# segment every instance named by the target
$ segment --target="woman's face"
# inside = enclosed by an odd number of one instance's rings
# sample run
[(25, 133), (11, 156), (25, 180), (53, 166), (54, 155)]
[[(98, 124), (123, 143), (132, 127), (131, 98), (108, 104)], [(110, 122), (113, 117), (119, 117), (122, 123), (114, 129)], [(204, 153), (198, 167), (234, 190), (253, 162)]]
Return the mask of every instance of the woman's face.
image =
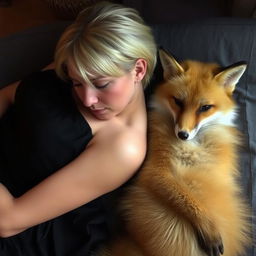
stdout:
[(90, 81), (94, 85), (87, 84), (80, 76), (74, 67), (70, 62), (67, 66), (68, 70), (68, 74), (73, 84), (74, 91), (76, 95), (80, 101), (83, 107), (87, 109), (92, 115), (98, 119), (103, 120), (108, 120), (115, 116), (116, 116), (123, 112), (133, 100), (138, 89), (138, 86), (142, 86), (140, 83), (136, 84), (137, 79), (135, 67), (131, 72), (127, 73), (120, 77), (91, 77)]

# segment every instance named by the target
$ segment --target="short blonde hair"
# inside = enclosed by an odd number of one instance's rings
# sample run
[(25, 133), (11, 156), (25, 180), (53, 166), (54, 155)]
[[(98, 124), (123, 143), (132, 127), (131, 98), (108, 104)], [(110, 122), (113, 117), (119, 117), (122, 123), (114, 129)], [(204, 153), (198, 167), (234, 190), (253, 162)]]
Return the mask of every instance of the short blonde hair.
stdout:
[(56, 72), (63, 80), (68, 78), (66, 70), (67, 61), (70, 60), (74, 63), (79, 74), (85, 81), (90, 83), (90, 77), (95, 75), (106, 76), (111, 76), (118, 77), (132, 70), (136, 61), (140, 58), (145, 59), (147, 63), (147, 71), (142, 81), (144, 89), (149, 82), (154, 70), (156, 62), (156, 45), (150, 27), (146, 25), (136, 10), (117, 4), (104, 1), (83, 10), (78, 16), (74, 23), (65, 30), (57, 45), (55, 53), (55, 62)]

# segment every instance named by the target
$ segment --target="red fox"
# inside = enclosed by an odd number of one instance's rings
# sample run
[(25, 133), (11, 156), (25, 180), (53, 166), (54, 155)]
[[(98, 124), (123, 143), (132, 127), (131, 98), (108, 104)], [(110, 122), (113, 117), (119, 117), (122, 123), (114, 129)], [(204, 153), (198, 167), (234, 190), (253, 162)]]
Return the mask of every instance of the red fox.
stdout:
[(162, 49), (159, 53), (163, 69), (163, 82), (157, 86), (153, 96), (152, 105), (148, 118), (148, 151), (145, 161), (121, 202), (121, 208), (123, 215), (126, 233), (112, 244), (108, 250), (100, 255), (122, 256), (218, 256), (222, 254), (226, 256), (235, 256), (242, 255), (250, 240), (249, 235), (250, 225), (247, 218), (249, 210), (242, 197), (237, 179), (239, 175), (237, 163), (238, 155), (237, 150), (241, 140), (239, 133), (234, 123), (237, 107), (232, 97), (236, 85), (246, 68), (246, 64), (241, 62), (223, 69), (216, 64), (199, 62), (190, 60), (179, 63)]

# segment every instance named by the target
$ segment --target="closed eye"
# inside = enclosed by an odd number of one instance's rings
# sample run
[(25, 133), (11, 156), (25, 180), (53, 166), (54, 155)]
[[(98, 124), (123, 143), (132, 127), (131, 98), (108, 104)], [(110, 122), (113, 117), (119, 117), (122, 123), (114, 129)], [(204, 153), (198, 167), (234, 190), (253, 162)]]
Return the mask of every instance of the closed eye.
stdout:
[(200, 112), (205, 112), (211, 109), (214, 105), (202, 105), (204, 106), (199, 106), (201, 107), (197, 110)]
[(184, 106), (184, 105), (183, 101), (173, 96), (173, 97), (175, 104), (181, 108), (185, 107)]
[(72, 85), (72, 86), (77, 87), (82, 86), (82, 83), (79, 81), (75, 79), (71, 78), (69, 79), (71, 80), (69, 80)]
[[(101, 85), (99, 84), (100, 85), (94, 84), (93, 85), (94, 87), (98, 89), (102, 89), (106, 88), (109, 84), (111, 82), (107, 82), (107, 83)], [(73, 86), (75, 87), (79, 87), (83, 85), (82, 83), (74, 81), (71, 81)]]
[(107, 86), (111, 83), (109, 82), (106, 83), (102, 85), (98, 85), (94, 84), (95, 88), (99, 89), (103, 89), (107, 87), (109, 87)]

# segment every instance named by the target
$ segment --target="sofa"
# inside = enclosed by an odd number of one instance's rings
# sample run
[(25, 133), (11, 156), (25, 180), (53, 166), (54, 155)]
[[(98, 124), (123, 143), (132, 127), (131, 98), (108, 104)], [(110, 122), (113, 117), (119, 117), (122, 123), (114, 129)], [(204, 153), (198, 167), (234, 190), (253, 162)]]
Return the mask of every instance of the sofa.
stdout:
[[(245, 197), (251, 207), (252, 215), (256, 216), (256, 20), (249, 18), (225, 17), (226, 18), (216, 17), (209, 18), (205, 18), (174, 21), (169, 23), (161, 24), (150, 24), (152, 28), (158, 45), (172, 53), (178, 60), (191, 59), (209, 62), (216, 62), (223, 66), (227, 66), (239, 61), (246, 61), (248, 64), (247, 70), (240, 80), (235, 92), (235, 97), (239, 107), (239, 117), (237, 121), (239, 128), (243, 134), (244, 140), (243, 146), (239, 152), (240, 156), (239, 160), (241, 173), (240, 183)], [(29, 29), (0, 39), (0, 86), (2, 87), (21, 79), (32, 72), (41, 69), (52, 61), (56, 43), (61, 33), (70, 22), (68, 21), (60, 21), (55, 23)], [(162, 78), (161, 73), (162, 73), (159, 61), (150, 85), (146, 92), (147, 100), (152, 92), (154, 87)], [(252, 228), (252, 237), (256, 242), (255, 218), (251, 218)], [(256, 256), (256, 248), (252, 245), (247, 251), (247, 256)]]

